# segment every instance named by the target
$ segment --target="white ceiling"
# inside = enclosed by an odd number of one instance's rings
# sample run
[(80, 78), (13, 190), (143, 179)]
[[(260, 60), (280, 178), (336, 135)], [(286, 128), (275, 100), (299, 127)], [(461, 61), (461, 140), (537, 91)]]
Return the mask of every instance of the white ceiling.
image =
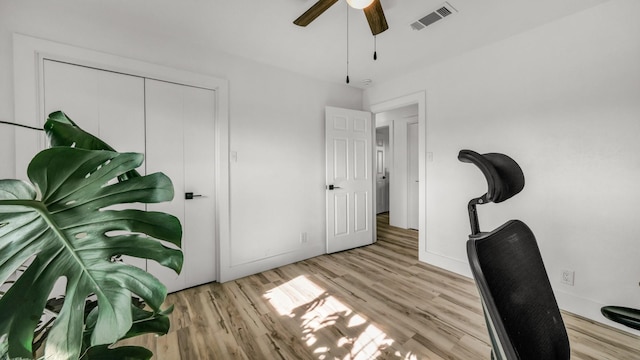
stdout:
[[(349, 9), (349, 71), (352, 86), (360, 86), (363, 79), (379, 82), (399, 74), (514, 35), (603, 2), (604, 0), (451, 0), (448, 2), (459, 12), (419, 31), (412, 30), (409, 24), (441, 6), (443, 0), (381, 0), (389, 26), (388, 30), (377, 37), (378, 61), (373, 61), (374, 41), (362, 10)], [(292, 21), (314, 4), (315, 0), (236, 0), (232, 1), (215, 1), (207, 7), (210, 17), (198, 11), (198, 23), (190, 22), (199, 44), (214, 46), (231, 53), (312, 76), (337, 82), (344, 82), (346, 74), (346, 20), (347, 8), (346, 1), (339, 1), (307, 27), (295, 26)], [(179, 22), (171, 25), (178, 27), (182, 26)], [(199, 27), (205, 27), (205, 31), (197, 31)]]
[[(139, 38), (161, 38), (166, 42), (177, 42), (205, 50), (212, 49), (228, 53), (314, 77), (338, 83), (345, 81), (347, 55), (346, 26), (347, 6), (345, 1), (341, 0), (305, 28), (294, 25), (292, 21), (314, 4), (315, 0), (57, 0), (45, 2), (21, 0), (22, 6), (31, 6), (61, 21), (70, 20), (81, 32), (92, 27), (113, 28)], [(363, 87), (362, 80), (369, 79), (377, 83), (426, 64), (430, 64), (494, 42), (609, 0), (450, 0), (449, 2), (458, 12), (420, 31), (411, 30), (409, 24), (441, 6), (444, 0), (381, 0), (389, 26), (388, 30), (377, 37), (378, 61), (372, 61), (374, 41), (362, 10), (349, 9), (349, 56), (351, 85)], [(2, 1), (6, 10), (11, 10), (11, 2)]]

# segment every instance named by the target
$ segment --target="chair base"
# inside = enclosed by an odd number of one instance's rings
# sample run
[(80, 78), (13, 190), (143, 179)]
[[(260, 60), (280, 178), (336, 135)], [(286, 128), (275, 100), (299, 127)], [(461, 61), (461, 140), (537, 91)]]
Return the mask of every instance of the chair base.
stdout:
[(615, 306), (606, 306), (601, 308), (602, 314), (607, 318), (615, 322), (619, 323), (636, 330), (640, 330), (640, 310), (631, 308)]

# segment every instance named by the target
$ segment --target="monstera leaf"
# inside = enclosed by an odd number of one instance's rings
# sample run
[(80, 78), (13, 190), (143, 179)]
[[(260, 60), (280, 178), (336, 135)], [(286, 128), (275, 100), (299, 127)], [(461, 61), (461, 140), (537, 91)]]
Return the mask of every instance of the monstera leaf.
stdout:
[[(141, 154), (62, 147), (55, 147), (38, 153), (29, 165), (28, 176), (32, 184), (16, 180), (0, 180), (0, 284), (4, 282), (25, 262), (30, 265), (0, 300), (0, 343), (4, 339), (8, 358), (32, 358), (33, 333), (51, 291), (58, 278), (66, 278), (66, 294), (64, 304), (48, 336), (45, 352), (45, 359), (78, 359), (83, 351), (83, 336), (88, 335), (90, 346), (82, 358), (123, 358), (125, 353), (134, 354), (131, 358), (145, 358), (149, 354), (140, 348), (123, 348), (109, 349), (108, 345), (125, 336), (132, 327), (131, 295), (135, 294), (144, 300), (151, 311), (149, 318), (154, 314), (163, 314), (161, 306), (166, 296), (166, 288), (154, 277), (141, 269), (113, 260), (115, 256), (126, 255), (153, 260), (180, 273), (183, 259), (181, 251), (164, 246), (159, 239), (180, 246), (182, 229), (178, 219), (168, 214), (135, 210), (115, 210), (110, 206), (125, 203), (152, 203), (172, 200), (173, 188), (170, 179), (161, 173), (133, 177), (117, 183), (115, 179), (141, 165), (143, 158)], [(91, 294), (97, 298), (97, 307), (85, 335), (84, 302)]]
[[(92, 150), (104, 150), (115, 151), (111, 146), (99, 138), (83, 130), (62, 111), (55, 111), (50, 114), (44, 126), (44, 129), (48, 135), (51, 146), (64, 146)], [(136, 170), (132, 170), (119, 176), (118, 180), (125, 180), (132, 177), (140, 176)]]
[(83, 130), (62, 111), (58, 111), (50, 113), (44, 128), (50, 138), (51, 147), (60, 146), (75, 147), (84, 149), (95, 150), (104, 150), (115, 151), (112, 147), (99, 138)]

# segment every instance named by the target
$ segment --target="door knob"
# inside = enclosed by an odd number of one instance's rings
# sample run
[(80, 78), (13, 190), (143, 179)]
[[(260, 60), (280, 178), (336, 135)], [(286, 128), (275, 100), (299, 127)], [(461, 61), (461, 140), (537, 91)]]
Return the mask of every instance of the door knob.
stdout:
[(192, 193), (194, 192), (186, 192), (185, 195), (185, 199), (192, 199), (196, 197), (201, 197), (204, 195), (196, 194)]
[(329, 190), (340, 189), (340, 187), (332, 185), (328, 185), (327, 188)]

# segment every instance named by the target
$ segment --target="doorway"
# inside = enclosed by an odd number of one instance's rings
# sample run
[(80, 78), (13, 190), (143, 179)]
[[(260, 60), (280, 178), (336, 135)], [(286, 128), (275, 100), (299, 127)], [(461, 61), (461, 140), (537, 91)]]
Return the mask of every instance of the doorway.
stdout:
[[(417, 183), (417, 198), (417, 221), (419, 258), (423, 258), (426, 253), (426, 225), (427, 221), (426, 200), (427, 189), (426, 174), (427, 161), (431, 161), (426, 152), (426, 91), (422, 91), (372, 104), (370, 110), (374, 115), (377, 128), (389, 127), (389, 150), (387, 156), (388, 161), (384, 166), (388, 169), (389, 191), (389, 221), (392, 226), (409, 229), (408, 212), (408, 178), (407, 165), (409, 161), (407, 156), (409, 152), (415, 154), (414, 150), (409, 150), (409, 132), (417, 132)], [(398, 188), (403, 189), (399, 193), (405, 204), (398, 206), (398, 202), (394, 200), (394, 193), (398, 193)], [(390, 121), (388, 115), (395, 112), (399, 121)], [(404, 180), (395, 178), (397, 172), (401, 177), (404, 173)], [(399, 164), (404, 164), (404, 172), (398, 169)], [(404, 142), (403, 146), (398, 146), (395, 142)], [(410, 129), (408, 127), (410, 123), (416, 123)], [(416, 196), (412, 194), (413, 200), (416, 200)], [(415, 150), (415, 144), (411, 147)]]
[(389, 222), (391, 226), (407, 229), (419, 229), (419, 208), (419, 194), (418, 111), (417, 103), (404, 106), (375, 114), (376, 124), (376, 203), (377, 207), (376, 213), (389, 212)]

